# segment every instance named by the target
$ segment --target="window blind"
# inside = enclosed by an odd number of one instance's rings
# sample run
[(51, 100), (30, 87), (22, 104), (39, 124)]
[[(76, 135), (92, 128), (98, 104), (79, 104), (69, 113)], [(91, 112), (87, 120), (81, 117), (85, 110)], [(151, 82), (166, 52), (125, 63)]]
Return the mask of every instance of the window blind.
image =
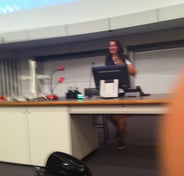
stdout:
[(18, 96), (20, 92), (19, 87), (20, 82), (19, 79), (19, 68), (18, 70), (19, 65), (18, 60), (14, 59), (0, 59), (0, 95), (3, 96)]

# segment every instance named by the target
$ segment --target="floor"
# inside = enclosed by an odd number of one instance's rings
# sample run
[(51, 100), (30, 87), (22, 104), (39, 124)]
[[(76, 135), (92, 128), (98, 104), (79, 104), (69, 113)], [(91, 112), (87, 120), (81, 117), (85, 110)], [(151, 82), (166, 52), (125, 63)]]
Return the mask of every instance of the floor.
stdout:
[[(109, 145), (101, 146), (99, 149), (86, 159), (84, 160), (87, 165), (91, 169), (93, 176), (113, 176), (111, 175), (118, 176), (124, 175), (127, 176), (159, 176), (159, 170), (157, 166), (157, 161), (155, 147), (153, 146), (141, 146), (131, 145), (125, 150), (118, 150), (115, 148), (115, 144), (107, 144)], [(36, 174), (35, 169), (31, 167), (21, 166), (2, 163), (0, 165), (0, 176), (35, 176)]]
[(0, 176), (37, 176), (37, 175), (34, 168), (32, 167), (23, 166), (17, 165), (12, 164), (0, 163)]
[(107, 145), (102, 147), (86, 160), (87, 165), (90, 167), (94, 176), (122, 176), (154, 176), (159, 176), (159, 172), (156, 154), (156, 147), (152, 146), (131, 145), (125, 150), (118, 150), (115, 148), (115, 144), (109, 144)]

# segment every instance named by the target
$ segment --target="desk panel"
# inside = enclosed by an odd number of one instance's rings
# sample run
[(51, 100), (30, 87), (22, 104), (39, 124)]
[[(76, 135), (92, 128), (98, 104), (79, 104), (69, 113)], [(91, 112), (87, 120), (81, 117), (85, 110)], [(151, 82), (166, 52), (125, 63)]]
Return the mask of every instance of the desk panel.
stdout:
[(72, 114), (150, 114), (157, 115), (166, 113), (167, 107), (163, 105), (108, 105), (104, 106), (104, 105), (97, 106), (93, 105), (95, 106), (88, 105), (90, 106), (71, 106), (69, 109), (69, 113)]

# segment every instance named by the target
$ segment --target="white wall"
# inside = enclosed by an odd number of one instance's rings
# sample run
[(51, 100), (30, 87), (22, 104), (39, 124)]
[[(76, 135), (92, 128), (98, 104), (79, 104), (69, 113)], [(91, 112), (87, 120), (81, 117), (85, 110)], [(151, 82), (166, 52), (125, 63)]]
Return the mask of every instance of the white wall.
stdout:
[[(92, 75), (91, 70), (92, 62), (95, 62), (95, 65), (104, 65), (105, 61), (105, 57), (103, 56), (100, 56), (96, 57), (92, 57), (80, 59), (63, 60), (59, 61), (48, 61), (44, 63), (44, 74), (48, 74), (50, 75), (53, 71), (56, 68), (60, 65), (61, 65), (65, 67), (65, 71), (56, 73), (53, 80), (55, 80), (52, 82), (56, 83), (57, 82), (57, 78), (64, 76), (65, 78), (65, 82), (57, 87), (55, 91), (59, 96), (65, 96), (65, 94), (67, 91), (69, 87), (78, 87), (79, 89), (82, 93), (84, 92), (84, 88), (89, 88), (90, 82), (90, 78)], [(44, 86), (45, 92), (46, 93), (48, 93), (48, 90), (50, 90), (50, 84), (47, 80), (45, 87)], [(90, 86), (95, 87), (93, 78)], [(53, 85), (54, 88), (56, 84)]]
[[(168, 93), (172, 91), (174, 84), (178, 77), (180, 72), (184, 67), (184, 48), (173, 48), (175, 49), (156, 50), (158, 51), (141, 52), (135, 53), (135, 65), (138, 73), (135, 79), (135, 85), (140, 85), (145, 92), (154, 93)], [(77, 59), (56, 61), (49, 61), (44, 63), (44, 69), (46, 74), (50, 74), (58, 65), (62, 65), (66, 67), (66, 71), (60, 74), (66, 78), (66, 82), (62, 85), (57, 88), (56, 91), (59, 95), (63, 96), (68, 88), (71, 86), (75, 86), (79, 87), (82, 92), (84, 88), (89, 87), (90, 67), (92, 62), (94, 62), (98, 65), (104, 65), (104, 56), (99, 57), (94, 57), (81, 59)], [(59, 77), (60, 73), (54, 77)], [(94, 88), (94, 83), (92, 85)]]
[(66, 24), (70, 24), (83, 22), (96, 20), (129, 14), (141, 12), (153, 9), (158, 9), (164, 7), (176, 5), (184, 3), (184, 0), (138, 0), (140, 1), (132, 0), (91, 0), (77, 0), (76, 2), (60, 5), (55, 6), (41, 9), (32, 10), (19, 12), (14, 14), (0, 15), (0, 22), (1, 27), (0, 29), (0, 33), (5, 32), (17, 31), (21, 31), (31, 29), (47, 27), (62, 25)]
[(141, 85), (143, 89), (147, 92), (152, 93), (166, 93), (171, 92), (180, 73), (183, 68), (184, 70), (184, 48), (176, 48), (176, 49), (156, 50), (158, 51), (141, 52), (135, 53), (135, 63), (137, 70), (138, 73), (135, 80), (136, 85)]
[[(68, 89), (68, 88), (73, 87), (73, 88), (78, 87), (81, 92), (84, 93), (84, 88), (89, 88), (90, 82), (90, 76), (92, 76), (91, 71), (92, 62), (95, 62), (95, 65), (104, 65), (105, 60), (105, 56), (100, 56), (96, 57), (92, 57), (80, 59), (59, 60), (52, 61), (47, 61), (43, 63), (44, 74), (47, 75), (51, 75), (54, 70), (59, 66), (63, 66), (65, 67), (65, 71), (56, 73), (53, 79), (53, 88), (57, 85), (58, 85), (54, 93), (60, 96), (64, 97)], [(28, 60), (22, 58), (21, 63), (21, 69), (22, 75), (29, 75), (29, 69)], [(46, 80), (42, 86), (42, 92), (46, 95), (50, 94), (50, 80)], [(30, 95), (30, 92), (29, 81), (24, 81), (23, 84), (23, 88), (22, 92), (24, 96)], [(63, 83), (59, 85), (57, 83), (57, 79), (60, 77), (64, 77), (65, 79), (64, 83)], [(92, 78), (91, 87), (95, 87), (94, 82)]]
[[(135, 79), (135, 85), (140, 85), (145, 92), (152, 93), (167, 93), (171, 92), (175, 82), (177, 79), (181, 70), (184, 68), (184, 48), (173, 48), (175, 49), (170, 49), (145, 52), (141, 52), (135, 53), (135, 64), (137, 71), (137, 75)], [(49, 75), (60, 65), (62, 65), (67, 69), (63, 72), (57, 72), (54, 78), (54, 84), (57, 80), (60, 76), (65, 76), (65, 82), (57, 87), (55, 93), (60, 96), (64, 96), (67, 91), (69, 87), (79, 87), (80, 91), (84, 92), (84, 88), (89, 88), (90, 72), (91, 63), (94, 62), (98, 65), (104, 65), (105, 56), (99, 56), (97, 57), (91, 57), (79, 59), (74, 59), (51, 61), (45, 61), (43, 65), (44, 69), (44, 73)], [(22, 66), (23, 74), (29, 74), (28, 69), (28, 65), (26, 60), (22, 60)], [(50, 82), (46, 81), (42, 91), (47, 94), (48, 94), (50, 90)], [(24, 85), (24, 95), (29, 93), (28, 80)], [(94, 87), (94, 80), (92, 83), (92, 87)], [(55, 87), (55, 83), (53, 87)]]
[[(180, 72), (184, 67), (184, 48), (175, 48), (173, 49), (169, 49), (153, 51), (135, 53), (135, 65), (138, 73), (135, 79), (135, 85), (140, 85), (145, 92), (152, 93), (168, 93), (172, 91), (174, 84), (178, 77)], [(55, 76), (55, 80), (61, 74), (66, 78), (66, 82), (58, 87), (56, 91), (59, 95), (63, 96), (68, 88), (71, 86), (78, 86), (83, 93), (83, 89), (89, 87), (89, 81), (91, 63), (95, 61), (96, 65), (104, 65), (104, 56), (100, 57), (93, 57), (89, 58), (58, 61), (50, 61), (44, 63), (44, 69), (46, 74), (50, 74), (58, 65), (62, 65), (66, 67), (66, 71)], [(94, 87), (94, 82), (91, 86)]]

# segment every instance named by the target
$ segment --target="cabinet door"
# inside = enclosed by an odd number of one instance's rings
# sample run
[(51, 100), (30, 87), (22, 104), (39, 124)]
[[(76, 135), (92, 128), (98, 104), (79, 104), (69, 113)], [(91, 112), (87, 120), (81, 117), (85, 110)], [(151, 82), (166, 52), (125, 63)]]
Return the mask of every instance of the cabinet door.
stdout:
[(44, 166), (48, 157), (52, 152), (56, 151), (60, 151), (65, 152), (71, 154), (71, 128), (70, 119), (67, 107), (30, 107), (28, 111), (29, 125), (30, 135), (31, 157), (32, 164), (35, 165)]
[(15, 107), (0, 107), (0, 161), (7, 162), (25, 164), (30, 164), (29, 142), (28, 131), (28, 122), (27, 120), (25, 110), (27, 109)]

